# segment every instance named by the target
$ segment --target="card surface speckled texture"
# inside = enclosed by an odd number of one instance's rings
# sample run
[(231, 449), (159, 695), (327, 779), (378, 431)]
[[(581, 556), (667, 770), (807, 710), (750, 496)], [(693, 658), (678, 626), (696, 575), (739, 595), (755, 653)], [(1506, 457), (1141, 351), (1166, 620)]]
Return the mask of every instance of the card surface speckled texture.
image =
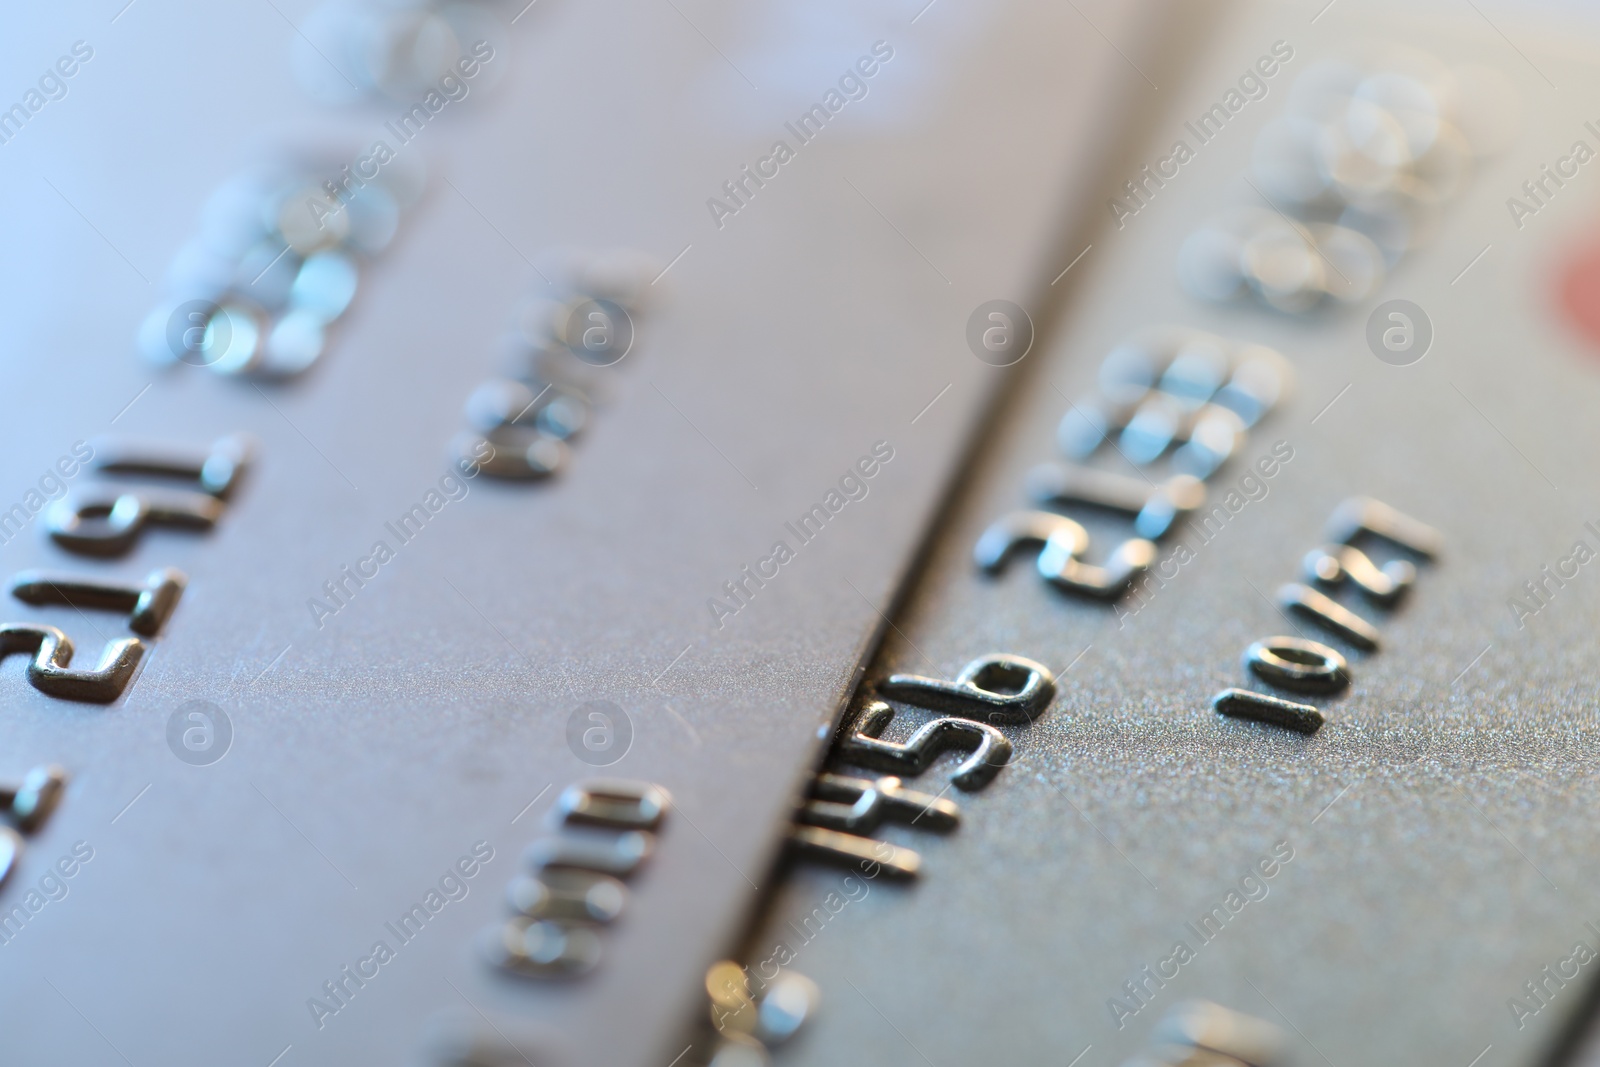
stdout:
[(1304, 2), (782, 5), (481, 0), (301, 0), (224, 8), (117, 0), (0, 16), (0, 190), (5, 196), (0, 592), (0, 960), (7, 963), (6, 1062), (708, 1067), (864, 1063), (1313, 1065), (1403, 1061), (1459, 1067), (1596, 1063), (1600, 901), (1592, 887), (1599, 481), (1583, 440), (1600, 392), (1599, 24), (1559, 5)]
[[(747, 934), (739, 955), (756, 995), (785, 967), (816, 981), (826, 1008), (773, 1062), (1332, 1063), (1399, 1061), (1439, 1064), (1595, 1062), (1590, 1018), (1600, 925), (1592, 878), (1594, 560), (1600, 551), (1596, 477), (1580, 430), (1600, 395), (1591, 267), (1600, 203), (1585, 170), (1600, 144), (1586, 95), (1598, 72), (1578, 43), (1503, 21), (1504, 11), (1395, 10), (1343, 3), (1236, 7), (1213, 31), (1157, 117), (1107, 177), (1077, 279), (974, 463), (832, 743), (826, 771), (869, 779), (885, 772), (861, 725), (878, 698), (896, 712), (873, 736), (902, 745), (943, 710), (895, 695), (894, 674), (950, 679), (983, 654), (1020, 654), (1050, 668), (1057, 692), (1035, 721), (999, 726), (1013, 751), (989, 786), (965, 793), (946, 755), (902, 786), (958, 802), (961, 823), (946, 833), (906, 818), (871, 835), (920, 857), (916, 882), (892, 883), (878, 861), (795, 867)], [(1095, 598), (1062, 564), (1073, 535), (1047, 522), (999, 568), (979, 567), (994, 531), (1067, 485), (1059, 464), (1074, 461), (1134, 480), (1130, 507), (1053, 506), (1090, 533), (1081, 561), (1111, 571), (1161, 493), (1177, 500), (1174, 468), (1144, 459), (1162, 433), (1161, 404), (1230, 380), (1253, 345), (1283, 356), (1285, 389), (1203, 477), (1205, 500), (1154, 536), (1151, 560), (1114, 599)], [(1383, 64), (1454, 73), (1461, 130), (1494, 145), (1435, 188), (1426, 224), (1406, 235), (1372, 226), (1316, 183), (1362, 183), (1310, 120), (1346, 91), (1381, 94)], [(1379, 245), (1376, 264), (1355, 254), (1354, 228)], [(1402, 103), (1396, 137), (1422, 113)], [(1310, 171), (1299, 146), (1331, 165)], [(1119, 415), (1130, 382), (1139, 406)]]
[[(19, 106), (0, 116), (0, 183), (7, 198), (4, 469), (4, 780), (15, 787), (0, 927), (10, 1005), (6, 1061), (311, 1064), (368, 1063), (666, 1064), (685, 1052), (709, 964), (728, 951), (768, 874), (827, 723), (844, 701), (1002, 372), (975, 359), (960, 338), (970, 307), (1050, 272), (1136, 75), (1069, 11), (905, 11), (894, 5), (761, 12), (730, 4), (278, 3), (222, 8), (134, 1), (7, 14), (0, 59)], [(1084, 7), (1108, 33), (1141, 36), (1144, 8)], [(568, 790), (594, 780), (654, 787), (632, 803)]]

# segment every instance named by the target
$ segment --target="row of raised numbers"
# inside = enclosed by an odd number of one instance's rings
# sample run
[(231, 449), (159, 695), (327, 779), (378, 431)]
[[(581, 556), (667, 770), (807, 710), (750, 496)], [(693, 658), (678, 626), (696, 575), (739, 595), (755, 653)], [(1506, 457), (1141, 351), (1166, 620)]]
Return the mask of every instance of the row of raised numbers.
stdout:
[[(1120, 542), (1100, 566), (1084, 562), (1091, 540), (1086, 528), (1067, 515), (1041, 510), (1012, 511), (990, 524), (974, 547), (975, 562), (985, 572), (998, 573), (1021, 545), (1041, 545), (1036, 564), (1039, 575), (1059, 588), (1096, 597), (1117, 598), (1157, 561), (1157, 544), (1206, 501), (1205, 482), (1244, 446), (1248, 430), (1278, 402), (1288, 388), (1292, 372), (1282, 355), (1263, 346), (1237, 344), (1192, 328), (1144, 330), (1116, 347), (1101, 364), (1098, 394), (1070, 405), (1058, 428), (1058, 446), (1074, 463), (1044, 462), (1029, 473), (1027, 493), (1037, 504), (1054, 508), (1119, 513), (1131, 519), (1134, 535)], [(1107, 445), (1139, 470), (1139, 479), (1081, 465)], [(1154, 482), (1143, 470), (1165, 457), (1172, 470), (1164, 480)]]
[[(1379, 567), (1355, 544), (1367, 538), (1383, 541), (1426, 560), (1437, 556), (1441, 539), (1437, 531), (1372, 498), (1354, 498), (1341, 503), (1330, 518), (1327, 531), (1330, 544), (1312, 550), (1303, 561), (1306, 580), (1327, 587), (1353, 585), (1369, 600), (1385, 607), (1394, 605), (1416, 580), (1415, 565), (1400, 558)], [(1244, 667), (1267, 683), (1296, 692), (1333, 693), (1350, 685), (1349, 665), (1341, 653), (1320, 641), (1276, 635), (1250, 644), (1244, 655)], [(1277, 593), (1279, 606), (1360, 649), (1373, 652), (1380, 646), (1379, 632), (1371, 622), (1311, 586), (1298, 582), (1283, 585)], [(1326, 720), (1317, 707), (1232, 687), (1213, 697), (1213, 707), (1221, 714), (1267, 722), (1308, 733), (1316, 732)]]
[(557, 802), (558, 833), (536, 841), (528, 849), (526, 859), (531, 872), (513, 879), (506, 890), (515, 916), (484, 931), (479, 942), (487, 961), (509, 972), (537, 978), (567, 978), (585, 974), (598, 964), (603, 949), (597, 927), (611, 923), (625, 910), (628, 893), (622, 881), (632, 875), (653, 853), (655, 836), (671, 802), (667, 790), (647, 782), (609, 780), (588, 782), (566, 788)]
[(558, 271), (560, 300), (536, 295), (519, 304), (511, 328), (502, 340), (502, 375), (483, 381), (470, 396), (463, 411), (472, 428), (458, 436), (451, 444), (452, 459), (477, 465), (492, 478), (519, 480), (542, 479), (561, 472), (569, 459), (569, 443), (583, 431), (610, 383), (603, 374), (629, 354), (635, 339), (634, 316), (642, 312), (649, 288), (650, 266), (638, 255), (621, 252), (593, 259), (575, 257)]
[[(1044, 665), (1019, 656), (999, 653), (982, 656), (968, 664), (954, 681), (896, 674), (877, 686), (877, 694), (915, 707), (946, 714), (921, 724), (903, 744), (880, 739), (896, 711), (884, 700), (870, 700), (836, 746), (837, 762), (908, 775), (921, 774), (946, 750), (969, 752), (950, 778), (955, 787), (971, 792), (987, 785), (1010, 760), (1013, 746), (994, 724), (1028, 725), (1045, 712), (1055, 693), (1055, 677)], [(817, 776), (791, 830), (790, 848), (799, 854), (833, 863), (874, 868), (900, 878), (914, 878), (921, 868), (917, 852), (864, 837), (887, 820), (945, 833), (959, 824), (959, 808), (948, 800), (903, 788), (900, 777), (866, 779), (825, 772)]]
[[(222, 515), (223, 501), (245, 470), (253, 448), (246, 439), (234, 434), (203, 448), (125, 446), (113, 441), (99, 441), (91, 451), (97, 473), (114, 477), (133, 476), (190, 481), (203, 492), (174, 491), (109, 484), (73, 491), (46, 512), (45, 527), (53, 541), (69, 551), (94, 556), (120, 556), (132, 550), (150, 523), (210, 527)], [(147, 639), (158, 637), (183, 596), (188, 578), (174, 567), (152, 569), (141, 583), (63, 572), (27, 571), (13, 576), (8, 590), (15, 599), (36, 606), (56, 605), (124, 613), (130, 636), (108, 640), (94, 669), (73, 666), (77, 651), (71, 638), (56, 626), (26, 621), (0, 622), (0, 660), (16, 652), (32, 656), (25, 674), (32, 687), (56, 699), (111, 704), (125, 694), (148, 650)], [(17, 830), (30, 834), (51, 815), (63, 795), (68, 773), (53, 765), (31, 769), (18, 787), (0, 790), (0, 799), (17, 827), (0, 833), (0, 885), (7, 880), (23, 854), (23, 841)]]

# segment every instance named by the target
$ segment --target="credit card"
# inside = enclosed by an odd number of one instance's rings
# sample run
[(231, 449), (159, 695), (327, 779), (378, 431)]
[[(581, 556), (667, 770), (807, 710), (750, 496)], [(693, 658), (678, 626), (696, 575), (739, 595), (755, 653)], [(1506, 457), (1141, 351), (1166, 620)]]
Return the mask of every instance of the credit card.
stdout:
[(7, 564), (5, 777), (15, 834), (5, 839), (0, 948), (9, 961), (8, 1059), (149, 1063), (670, 1063), (711, 963), (728, 950), (786, 838), (791, 807), (917, 552), (1028, 317), (1006, 319), (1007, 339), (969, 349), (963, 330), (980, 303), (1021, 300), (1076, 255), (1069, 224), (1145, 85), (1137, 61), (1102, 44), (1143, 34), (1145, 5), (857, 7), (766, 12), (733, 5), (291, 4), (179, 10), (141, 2), (16, 14), (1, 46), (17, 106), (0, 115), (0, 187), (18, 208), (4, 247), (6, 438), (0, 532)]
[[(1015, 400), (994, 420), (807, 793), (798, 796), (795, 861), (732, 961), (755, 1004), (795, 971), (816, 984), (817, 1002), (793, 1040), (765, 1042), (774, 1063), (1530, 1063), (1565, 1062), (1588, 1025), (1600, 931), (1591, 877), (1594, 695), (1590, 637), (1600, 610), (1587, 570), (1600, 548), (1596, 478), (1579, 430), (1600, 394), (1600, 367), (1572, 305), (1572, 250), (1595, 225), (1594, 189), (1581, 172), (1600, 144), (1585, 95), (1599, 74), (1575, 39), (1560, 40), (1500, 9), (1337, 5), (1241, 4), (1220, 15), (1192, 70), (1149, 73), (1163, 88), (1160, 116), (1098, 197), (1102, 220), (1036, 355), (1016, 366)], [(1033, 683), (1029, 669), (994, 672), (999, 655), (1033, 660), (1054, 683), (1048, 706), (1008, 720), (993, 711)], [(1279, 354), (1290, 372), (1249, 402), (1251, 353)], [(742, 1045), (735, 1017), (713, 1003), (705, 1040)]]

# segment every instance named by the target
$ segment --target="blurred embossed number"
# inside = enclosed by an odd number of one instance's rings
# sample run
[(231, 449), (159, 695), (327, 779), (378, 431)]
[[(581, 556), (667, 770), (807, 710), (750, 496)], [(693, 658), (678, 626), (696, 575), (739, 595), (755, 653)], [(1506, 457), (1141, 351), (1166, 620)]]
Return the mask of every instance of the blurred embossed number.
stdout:
[(634, 734), (631, 719), (623, 709), (610, 701), (592, 701), (575, 708), (568, 718), (566, 732), (569, 749), (584, 763), (598, 767), (609, 766), (621, 760), (630, 749)]
[(1423, 358), (1431, 347), (1433, 332), (1431, 321), (1421, 307), (1409, 300), (1395, 299), (1380, 304), (1370, 315), (1366, 327), (1366, 337), (1370, 350), (1382, 361), (1393, 366), (1404, 366), (1412, 364)]
[(254, 458), (255, 445), (248, 436), (230, 433), (205, 445), (128, 444), (111, 440), (96, 440), (98, 474), (182, 481), (201, 491), (96, 484), (75, 489), (52, 505), (46, 515), (46, 526), (52, 539), (70, 552), (96, 556), (120, 556), (132, 551), (150, 524), (209, 531), (224, 515), (226, 501)]
[(167, 743), (174, 755), (183, 762), (195, 766), (208, 766), (222, 759), (231, 747), (233, 732), (229, 716), (216, 704), (203, 700), (191, 700), (183, 704), (172, 713), (167, 722)]
[(1032, 322), (1026, 311), (1014, 302), (996, 299), (982, 303), (970, 314), (966, 327), (966, 338), (969, 348), (980, 361), (993, 366), (1002, 367), (1013, 365), (1026, 356), (1032, 345), (1034, 333)]

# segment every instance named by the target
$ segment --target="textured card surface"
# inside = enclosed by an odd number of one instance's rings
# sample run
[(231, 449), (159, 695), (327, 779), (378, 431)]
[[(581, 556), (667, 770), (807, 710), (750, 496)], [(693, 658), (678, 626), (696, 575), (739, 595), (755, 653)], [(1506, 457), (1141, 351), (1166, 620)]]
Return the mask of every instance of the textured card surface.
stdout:
[[(776, 853), (824, 725), (836, 716), (984, 405), (1005, 376), (969, 352), (961, 331), (976, 304), (1033, 291), (1068, 262), (1055, 240), (1087, 196), (1139, 73), (1096, 34), (1153, 39), (1129, 4), (1048, 11), (874, 8), (768, 15), (727, 4), (475, 6), (384, 39), (384, 62), (338, 35), (370, 31), (309, 4), (172, 8), (149, 1), (8, 15), (0, 52), (21, 110), (0, 123), (0, 189), (13, 207), (4, 244), (2, 553), (13, 584), (5, 614), (3, 777), (60, 765), (65, 794), (25, 835), (0, 899), (0, 950), (10, 976), (6, 1058), (20, 1062), (267, 1063), (438, 1062), (474, 1041), (508, 1043), (518, 1063), (667, 1063), (699, 1000), (705, 967), (732, 943)], [(521, 928), (522, 967), (594, 973), (546, 980), (500, 973), (511, 906), (615, 911), (614, 884), (560, 905), (527, 882), (530, 844), (548, 869), (620, 874), (651, 850), (609, 926)], [(604, 296), (622, 288), (592, 329), (617, 329), (616, 306), (633, 307), (627, 358), (584, 360), (575, 386), (528, 371), (529, 345), (590, 344), (588, 313), (528, 326), (527, 297)], [(671, 796), (644, 838), (557, 825), (565, 787), (595, 776), (655, 782)], [(289, 193), (228, 181), (255, 160), (297, 158), (308, 143), (330, 164)], [(654, 266), (575, 285), (560, 247), (640, 250)], [(523, 331), (521, 377), (491, 389), (513, 322)], [(17, 822), (48, 802), (54, 781), (43, 771), (12, 799)], [(408, 82), (405, 68), (449, 44), (467, 64)], [(492, 452), (453, 443), (488, 419)], [(296, 75), (323, 95), (360, 97), (334, 108), (308, 99)], [(496, 475), (563, 467), (543, 482)]]
[[(1199, 997), (1264, 1022), (1282, 1038), (1282, 1063), (1545, 1063), (1590, 1008), (1600, 917), (1593, 886), (1596, 586), (1600, 490), (1583, 428), (1600, 396), (1590, 259), (1596, 232), (1594, 70), (1577, 44), (1539, 36), (1498, 11), (1412, 18), (1346, 3), (1242, 7), (1219, 25), (1202, 61), (1165, 95), (1164, 116), (1099, 199), (1103, 220), (1043, 352), (1018, 366), (1019, 397), (1001, 416), (835, 738), (829, 770), (851, 776), (899, 775), (878, 797), (885, 825), (855, 831), (919, 854), (920, 878), (891, 884), (887, 849), (844, 868), (796, 867), (741, 951), (755, 991), (785, 967), (818, 982), (823, 1008), (775, 1063), (912, 1062), (1214, 1062), (1174, 1048), (1173, 1008)], [(1370, 290), (1311, 306), (1303, 277), (1356, 288), (1361, 244), (1256, 248), (1253, 280), (1222, 272), (1185, 242), (1208, 224), (1214, 248), (1241, 211), (1265, 227), (1292, 213), (1282, 191), (1327, 177), (1294, 169), (1275, 122), (1339, 89), (1341, 64), (1393, 58), (1398, 41), (1453, 67), (1487, 65), (1506, 79), (1475, 115), (1516, 115), (1514, 141), (1475, 163), (1438, 203), (1429, 241), (1399, 237)], [(1206, 503), (1187, 514), (1163, 461), (1162, 407), (1212, 395), (1254, 344), (1271, 346), (1293, 366), (1293, 388), (1241, 435), (1221, 435), (1223, 462), (1205, 477)], [(929, 722), (985, 716), (897, 673), (954, 681), (968, 663), (993, 652), (1029, 657), (1054, 674), (1055, 698), (1034, 722), (994, 720), (1010, 761), (974, 789), (975, 738), (934, 743)], [(1373, 498), (1437, 532), (1389, 527), (1418, 552), (1352, 529), (1350, 499)], [(1088, 461), (1135, 503), (1091, 512), (1068, 498), (1116, 495), (1062, 472), (1088, 430)], [(1132, 538), (1152, 530), (1151, 566), (1118, 598), (1083, 595), (1138, 560)], [(1118, 387), (1158, 380), (1137, 417), (1100, 418)], [(1391, 97), (1394, 137), (1415, 136), (1420, 111)], [(820, 787), (807, 820), (845, 825), (858, 816), (827, 807)], [(1027, 508), (1075, 518), (1015, 519), (995, 542), (992, 523)], [(1152, 325), (1206, 332), (1172, 335), (1117, 349)], [(977, 566), (986, 553), (1019, 541), (998, 575)], [(895, 821), (894, 788), (921, 794)], [(1218, 295), (1240, 294), (1222, 305), (1197, 299), (1182, 284)]]

